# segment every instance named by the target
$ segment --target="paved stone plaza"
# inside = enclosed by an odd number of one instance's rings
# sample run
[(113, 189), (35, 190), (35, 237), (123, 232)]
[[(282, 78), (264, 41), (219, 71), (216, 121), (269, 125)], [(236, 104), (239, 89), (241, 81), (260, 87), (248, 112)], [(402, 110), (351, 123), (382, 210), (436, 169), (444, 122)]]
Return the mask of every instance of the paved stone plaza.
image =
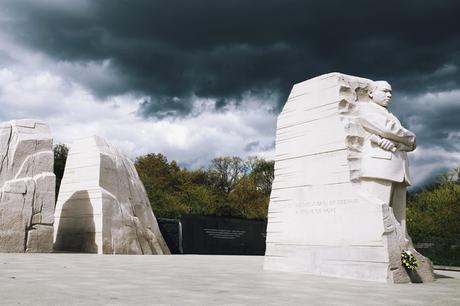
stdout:
[(122, 305), (170, 304), (179, 305), (199, 304), (266, 305), (442, 305), (460, 305), (460, 272), (436, 271), (437, 278), (436, 282), (421, 284), (389, 284), (268, 271), (263, 271), (263, 256), (201, 256), (195, 255), (173, 256), (143, 256), (72, 254), (0, 254), (0, 300), (2, 305)]

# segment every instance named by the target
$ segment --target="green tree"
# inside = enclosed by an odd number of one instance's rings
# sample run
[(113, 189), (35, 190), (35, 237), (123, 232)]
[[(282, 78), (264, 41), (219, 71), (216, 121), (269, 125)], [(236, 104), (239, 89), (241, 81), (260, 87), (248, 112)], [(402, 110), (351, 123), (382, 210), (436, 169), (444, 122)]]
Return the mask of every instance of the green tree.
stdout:
[(243, 161), (240, 157), (231, 157), (228, 156), (224, 157), (214, 158), (211, 162), (209, 170), (210, 175), (213, 181), (216, 190), (227, 194), (231, 192), (241, 177), (247, 173), (248, 168), (247, 163)]
[(217, 195), (213, 192), (211, 179), (208, 172), (201, 169), (189, 171), (185, 168), (180, 170), (179, 186), (176, 195), (187, 208), (186, 213), (211, 215), (215, 213), (217, 199)]
[(143, 183), (155, 214), (159, 217), (175, 218), (182, 214), (194, 214), (228, 216), (255, 219), (266, 219), (273, 174), (273, 162), (255, 158), (244, 159), (237, 157), (223, 157), (215, 158), (207, 169), (189, 170), (179, 167), (175, 161), (169, 162), (165, 156), (160, 154), (147, 154), (136, 159), (135, 166)]
[(259, 158), (255, 158), (252, 164), (251, 170), (251, 175), (254, 179), (254, 182), (258, 190), (261, 190), (264, 196), (270, 196), (272, 185), (274, 178), (274, 161), (269, 161)]
[(177, 165), (175, 161), (169, 163), (166, 157), (161, 154), (148, 154), (143, 156), (138, 157), (134, 163), (140, 178), (143, 183), (155, 214), (159, 217), (176, 217), (181, 214), (187, 212), (187, 207), (180, 200), (175, 193), (180, 190), (180, 174), (181, 170)]
[(57, 197), (59, 192), (60, 186), (64, 173), (67, 158), (69, 150), (69, 147), (64, 144), (58, 144), (53, 147), (54, 157), (54, 173), (56, 177), (56, 199)]
[(228, 196), (228, 202), (233, 209), (239, 212), (239, 216), (248, 219), (266, 219), (268, 213), (269, 195), (266, 194), (266, 191), (258, 187), (255, 175), (248, 175), (241, 178), (232, 191)]
[(147, 155), (138, 157), (135, 162), (135, 165), (138, 173), (146, 188), (149, 187), (161, 188), (170, 191), (176, 190), (179, 182), (179, 175), (180, 169), (174, 160), (170, 164), (167, 159), (164, 155), (160, 154), (147, 154)]
[(438, 264), (451, 264), (460, 265), (460, 249), (452, 249), (452, 245), (458, 245), (460, 241), (460, 184), (451, 173), (447, 174), (440, 176), (438, 183), (418, 192), (408, 199), (407, 219), (408, 231), (415, 242), (433, 242), (444, 247), (439, 249), (432, 259)]

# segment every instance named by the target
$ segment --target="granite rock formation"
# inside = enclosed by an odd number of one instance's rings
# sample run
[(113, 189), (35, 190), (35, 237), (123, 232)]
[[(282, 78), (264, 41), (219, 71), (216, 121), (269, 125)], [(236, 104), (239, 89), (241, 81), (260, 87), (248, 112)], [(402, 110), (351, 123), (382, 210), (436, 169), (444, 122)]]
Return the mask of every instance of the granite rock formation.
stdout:
[(54, 246), (55, 250), (96, 253), (101, 254), (171, 254), (161, 234), (155, 217), (153, 213), (143, 185), (132, 162), (102, 138), (95, 136), (75, 141), (69, 152), (56, 206), (55, 217)]
[(55, 176), (53, 172), (53, 164), (54, 160), (52, 149), (53, 142), (48, 125), (40, 120), (26, 119), (0, 123), (0, 252), (52, 252), (55, 194)]
[[(372, 97), (371, 84), (379, 83), (370, 80), (332, 72), (295, 85), (278, 119), (277, 126), (275, 164), (275, 175), (269, 207), (266, 246), (265, 269), (297, 272), (320, 275), (394, 283), (433, 281), (434, 277), (431, 262), (415, 250), (405, 228), (405, 187), (409, 182), (406, 152), (415, 149), (415, 135), (401, 126), (396, 117), (387, 111), (386, 107), (376, 106)], [(401, 263), (401, 251), (409, 251), (416, 256), (419, 266), (415, 271), (406, 270)], [(378, 94), (383, 103), (389, 103), (391, 88), (387, 82), (379, 82), (388, 87)], [(392, 168), (395, 162), (398, 168), (397, 177), (380, 176), (375, 173), (385, 172)], [(371, 106), (385, 115), (362, 118), (365, 110), (369, 114)], [(408, 138), (407, 145), (399, 145), (398, 141), (404, 137)], [(382, 128), (389, 131), (379, 132), (380, 118), (384, 118)], [(395, 201), (394, 192), (397, 188), (398, 194)], [(378, 134), (373, 135), (366, 128)]]

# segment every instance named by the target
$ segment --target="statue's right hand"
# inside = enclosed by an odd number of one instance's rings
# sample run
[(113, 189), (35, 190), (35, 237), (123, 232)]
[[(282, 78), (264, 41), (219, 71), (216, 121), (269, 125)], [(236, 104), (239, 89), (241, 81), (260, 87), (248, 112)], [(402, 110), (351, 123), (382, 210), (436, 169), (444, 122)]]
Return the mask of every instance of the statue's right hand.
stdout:
[(397, 148), (396, 144), (389, 140), (382, 137), (378, 144), (380, 148), (385, 149), (383, 150), (395, 152)]

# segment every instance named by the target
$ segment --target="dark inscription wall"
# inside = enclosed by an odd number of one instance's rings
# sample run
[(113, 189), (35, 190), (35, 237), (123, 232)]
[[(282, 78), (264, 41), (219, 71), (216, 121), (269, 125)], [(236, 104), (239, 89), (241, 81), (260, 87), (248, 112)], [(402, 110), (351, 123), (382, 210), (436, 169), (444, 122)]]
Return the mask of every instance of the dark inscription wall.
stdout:
[(172, 254), (208, 254), (231, 255), (264, 255), (265, 249), (266, 228), (267, 224), (265, 221), (260, 221), (232, 218), (192, 215), (183, 215), (179, 220), (163, 219), (159, 218), (158, 221), (160, 229), (170, 249)]
[(232, 255), (264, 255), (265, 251), (265, 244), (266, 222), (233, 218), (227, 218), (207, 216), (186, 215), (181, 217), (182, 229), (182, 245), (184, 254), (209, 254)]

